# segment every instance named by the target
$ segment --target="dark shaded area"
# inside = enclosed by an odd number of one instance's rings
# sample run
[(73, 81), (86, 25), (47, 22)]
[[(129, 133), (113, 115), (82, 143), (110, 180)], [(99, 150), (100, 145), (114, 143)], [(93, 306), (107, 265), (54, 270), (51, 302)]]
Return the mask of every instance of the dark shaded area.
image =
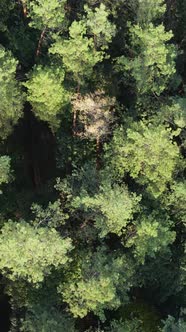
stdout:
[(10, 308), (9, 301), (8, 297), (2, 294), (0, 296), (0, 331), (3, 332), (8, 332), (10, 327), (10, 321), (9, 319), (11, 311)]

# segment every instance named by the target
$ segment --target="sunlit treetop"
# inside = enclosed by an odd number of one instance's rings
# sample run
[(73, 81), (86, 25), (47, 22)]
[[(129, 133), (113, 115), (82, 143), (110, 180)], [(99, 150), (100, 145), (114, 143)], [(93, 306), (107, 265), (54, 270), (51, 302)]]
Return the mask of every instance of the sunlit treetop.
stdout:
[(165, 190), (168, 183), (172, 181), (175, 172), (180, 160), (179, 149), (176, 143), (172, 141), (174, 133), (172, 133), (170, 129), (166, 129), (164, 126), (160, 125), (156, 127), (152, 125), (147, 126), (142, 123), (137, 123), (134, 125), (125, 132), (122, 128), (116, 131), (109, 149), (108, 153), (114, 156), (109, 162), (115, 177), (121, 177), (128, 172), (132, 178), (136, 180), (137, 182), (146, 186), (148, 191), (156, 197), (160, 195)]
[(68, 238), (61, 238), (55, 229), (39, 228), (35, 228), (24, 222), (19, 222), (19, 223), (8, 221), (1, 230), (0, 239), (0, 248), (1, 252), (0, 263), (0, 267), (1, 273), (14, 282), (15, 280), (22, 279), (35, 284), (43, 281), (45, 276), (51, 273), (52, 268), (56, 268), (65, 264), (69, 259), (67, 254), (72, 248), (71, 240)]
[(13, 56), (10, 51), (6, 51), (3, 47), (0, 46), (0, 99), (1, 103), (0, 104), (0, 135), (1, 139), (5, 139), (11, 132), (13, 127), (17, 122), (18, 120), (23, 114), (22, 110), (23, 110), (24, 95), (21, 90), (21, 88), (16, 78), (16, 71), (18, 62)]
[(150, 94), (159, 96), (166, 88), (170, 80), (176, 71), (175, 66), (175, 59), (176, 55), (175, 46), (168, 43), (173, 36), (172, 32), (166, 32), (164, 26), (160, 25), (155, 28), (151, 22), (143, 28), (139, 25), (135, 25), (130, 27), (131, 41), (131, 51), (132, 57), (130, 58), (123, 56), (117, 59), (117, 64), (116, 68), (120, 71), (123, 71), (126, 75), (127, 71), (135, 80), (137, 93), (139, 97), (145, 94)]
[(103, 52), (96, 50), (94, 46), (94, 41), (92, 37), (88, 38), (85, 33), (87, 32), (85, 23), (82, 21), (74, 21), (69, 29), (69, 39), (62, 39), (61, 37), (57, 37), (55, 43), (51, 47), (49, 51), (50, 53), (58, 55), (61, 59), (67, 71), (72, 73), (76, 81), (80, 83), (84, 77), (90, 77), (92, 73), (94, 66), (103, 59)]
[(132, 234), (128, 239), (125, 245), (129, 247), (132, 246), (133, 248), (134, 255), (140, 263), (144, 263), (146, 257), (155, 257), (158, 252), (163, 252), (167, 249), (170, 244), (174, 242), (176, 234), (171, 228), (172, 223), (168, 220), (166, 218), (162, 219), (158, 216), (153, 213), (148, 216), (143, 215), (138, 218), (133, 224), (133, 230)]
[(95, 221), (95, 226), (99, 231), (100, 237), (105, 237), (108, 233), (112, 233), (120, 235), (126, 232), (126, 228), (127, 224), (133, 220), (133, 214), (137, 212), (139, 208), (138, 204), (141, 198), (134, 194), (130, 194), (127, 188), (118, 186), (116, 185), (112, 187), (108, 184), (104, 184), (100, 189), (99, 193), (93, 197), (89, 196), (84, 192), (78, 197), (74, 198), (73, 205), (77, 208), (83, 209), (84, 211), (89, 213), (89, 218)]
[(41, 30), (45, 27), (49, 29), (55, 29), (61, 27), (63, 23), (65, 16), (65, 8), (66, 0), (59, 0), (61, 1), (55, 0), (29, 0), (31, 1), (27, 1), (27, 5), (28, 13), (31, 19), (30, 25), (36, 28)]
[[(122, 257), (114, 257), (114, 255), (110, 255), (104, 248), (100, 248), (95, 252), (84, 250), (78, 255), (79, 259), (79, 263), (74, 272), (69, 273), (68, 280), (59, 286), (58, 290), (61, 295), (63, 300), (68, 304), (70, 312), (72, 313), (74, 317), (85, 317), (88, 312), (93, 312), (101, 318), (99, 319), (105, 320), (104, 309), (108, 308), (113, 309), (119, 307), (120, 303), (120, 293), (127, 301), (127, 291), (130, 285), (133, 272), (130, 262), (123, 254)], [(117, 291), (120, 287), (121, 292)]]
[(39, 65), (34, 67), (33, 71), (28, 75), (29, 79), (24, 85), (27, 87), (27, 100), (32, 104), (33, 111), (38, 118), (49, 123), (50, 127), (55, 130), (59, 126), (59, 122), (58, 115), (64, 110), (64, 106), (68, 103), (68, 98), (69, 96), (63, 85), (64, 77), (65, 73), (61, 68), (42, 66)]
[(103, 50), (108, 48), (108, 45), (112, 40), (116, 33), (116, 26), (112, 23), (110, 22), (108, 18), (110, 14), (109, 10), (106, 7), (102, 2), (99, 7), (98, 7), (94, 10), (90, 9), (87, 5), (84, 8), (86, 12), (85, 22), (87, 26), (87, 32), (93, 36), (94, 40), (94, 44), (96, 48), (100, 48)]
[(10, 157), (6, 156), (0, 156), (0, 185), (4, 183), (8, 183), (10, 181), (11, 177), (10, 161)]

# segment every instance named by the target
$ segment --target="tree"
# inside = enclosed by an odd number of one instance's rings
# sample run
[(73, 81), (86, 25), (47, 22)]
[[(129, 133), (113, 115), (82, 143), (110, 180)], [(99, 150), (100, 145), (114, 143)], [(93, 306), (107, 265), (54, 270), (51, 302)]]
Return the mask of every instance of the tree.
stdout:
[(60, 37), (56, 37), (56, 41), (49, 50), (50, 53), (58, 55), (62, 60), (65, 67), (66, 71), (72, 73), (75, 80), (79, 86), (85, 78), (89, 78), (91, 76), (94, 66), (103, 59), (103, 52), (95, 50), (94, 46), (94, 42), (92, 37), (89, 38), (86, 36), (87, 32), (86, 24), (82, 21), (74, 21), (71, 25), (69, 29), (69, 39), (63, 39)]
[(40, 53), (42, 45), (46, 32), (51, 31), (57, 31), (62, 28), (65, 17), (65, 8), (66, 0), (60, 0), (62, 1), (54, 0), (30, 0), (32, 1), (28, 1), (27, 8), (25, 3), (23, 3), (24, 10), (27, 12), (28, 10), (28, 15), (31, 19), (30, 26), (35, 28), (41, 30), (41, 33), (37, 48), (36, 55), (38, 56)]
[(125, 256), (115, 258), (107, 252), (107, 254), (104, 248), (98, 248), (97, 252), (86, 252), (84, 251), (78, 255), (78, 264), (74, 271), (70, 271), (66, 281), (59, 286), (58, 290), (62, 297), (63, 301), (67, 303), (70, 311), (74, 317), (85, 317), (91, 310), (103, 320), (105, 319), (104, 313), (104, 309), (113, 309), (119, 307), (120, 303), (119, 295), (117, 290), (120, 284), (122, 295), (127, 300), (126, 292), (130, 288), (132, 272), (133, 273), (130, 262)]
[(164, 321), (164, 325), (163, 329), (159, 330), (162, 332), (184, 332), (186, 329), (186, 323), (183, 318), (182, 320), (181, 317), (177, 322), (174, 317), (170, 316), (165, 320), (167, 321)]
[(32, 0), (28, 2), (28, 6), (29, 16), (30, 16), (32, 20), (30, 23), (30, 25), (42, 31), (44, 27), (45, 27), (49, 29), (55, 29), (61, 27), (63, 23), (65, 16), (65, 8), (66, 0), (56, 1), (58, 0), (51, 0), (53, 1), (45, 0)]
[(94, 47), (102, 50), (106, 50), (108, 47), (108, 45), (112, 40), (116, 33), (116, 26), (112, 23), (109, 20), (110, 11), (109, 11), (103, 3), (101, 3), (100, 6), (95, 8), (95, 10), (91, 10), (87, 5), (84, 7), (86, 14), (85, 18), (84, 19), (87, 26), (87, 28), (88, 34), (92, 35), (94, 39)]
[(121, 128), (117, 130), (114, 135), (113, 140), (110, 146), (109, 160), (114, 175), (121, 178), (127, 173), (140, 184), (146, 185), (148, 190), (156, 197), (165, 191), (167, 184), (171, 182), (179, 162), (179, 148), (173, 141), (173, 137), (174, 133), (170, 130), (161, 125), (155, 127), (152, 125), (147, 126), (141, 122), (126, 130), (126, 132)]
[(158, 0), (155, 2), (152, 0), (139, 0), (137, 3), (137, 21), (140, 25), (144, 25), (154, 21), (157, 19), (162, 17), (166, 10), (166, 6), (164, 2), (164, 0)]
[(95, 220), (95, 226), (99, 231), (100, 237), (105, 237), (109, 233), (113, 233), (119, 236), (126, 232), (127, 224), (131, 222), (133, 218), (133, 214), (137, 212), (139, 208), (138, 205), (140, 198), (135, 195), (128, 192), (127, 188), (116, 185), (112, 187), (110, 184), (103, 184), (100, 188), (99, 193), (92, 197), (87, 195), (83, 191), (81, 196), (74, 199), (74, 206), (84, 210), (90, 217), (88, 218)]
[(168, 44), (172, 37), (173, 37), (172, 32), (166, 32), (164, 26), (160, 25), (155, 28), (151, 22), (143, 28), (139, 25), (130, 26), (131, 44), (131, 52), (132, 56), (130, 59), (123, 56), (117, 59), (118, 70), (129, 72), (135, 80), (137, 94), (140, 99), (143, 95), (148, 94), (159, 96), (166, 88), (171, 78), (175, 72), (175, 60), (176, 54), (174, 45)]
[(175, 238), (175, 232), (171, 230), (171, 222), (168, 220), (161, 220), (161, 218), (153, 214), (148, 216), (141, 216), (138, 220), (133, 223), (135, 231), (134, 230), (132, 235), (127, 241), (126, 246), (131, 247), (129, 246), (134, 246), (134, 254), (141, 263), (145, 263), (144, 262), (146, 256), (155, 257), (156, 253), (161, 251), (162, 252), (167, 249), (168, 245), (174, 242)]
[(4, 31), (3, 32), (7, 30), (7, 21), (11, 12), (13, 9), (15, 4), (10, 0), (1, 0), (0, 3), (0, 14), (1, 12), (0, 16), (1, 20), (0, 18), (0, 31)]
[(105, 331), (119, 332), (142, 332), (141, 322), (139, 320), (135, 319), (131, 320), (127, 320), (123, 321), (122, 320), (118, 321), (115, 320), (111, 322), (111, 327), (107, 330)]
[(53, 203), (49, 202), (49, 203), (46, 209), (42, 208), (43, 207), (37, 204), (32, 204), (32, 212), (35, 216), (33, 223), (36, 227), (41, 226), (39, 225), (46, 226), (52, 228), (57, 228), (65, 224), (66, 220), (69, 217), (67, 213), (64, 213), (62, 205), (59, 199)]
[(29, 75), (29, 79), (24, 85), (28, 88), (27, 99), (31, 104), (34, 112), (39, 119), (48, 122), (51, 128), (54, 130), (58, 127), (60, 122), (58, 116), (62, 111), (63, 113), (64, 106), (68, 104), (68, 93), (65, 89), (63, 85), (64, 77), (64, 72), (61, 68), (36, 66), (33, 70)]
[(20, 85), (16, 79), (16, 68), (18, 63), (12, 55), (11, 52), (7, 51), (2, 47), (0, 47), (0, 98), (1, 102), (0, 109), (0, 135), (1, 139), (5, 139), (11, 132), (14, 125), (18, 122), (19, 118), (23, 115), (22, 111), (23, 109), (24, 95), (21, 91)]
[(66, 331), (71, 332), (75, 332), (76, 330), (74, 324), (74, 320), (70, 317), (67, 315), (62, 313), (54, 308), (44, 308), (37, 305), (38, 306), (35, 306), (31, 309), (27, 310), (26, 316), (22, 322), (20, 330), (22, 332), (49, 332), (53, 331), (58, 332)]
[(165, 206), (168, 210), (170, 215), (172, 215), (177, 221), (177, 222), (185, 224), (186, 220), (186, 182), (184, 181), (182, 182), (175, 182), (171, 187), (171, 191), (166, 195), (165, 196), (163, 201), (165, 205)]
[[(112, 38), (115, 34), (115, 25), (108, 21), (109, 12), (106, 8), (104, 4), (101, 4), (99, 8), (96, 8), (94, 12), (87, 6), (84, 7), (86, 14), (81, 21), (73, 21), (69, 29), (69, 39), (64, 40), (60, 37), (56, 37), (56, 43), (53, 44), (50, 49), (50, 53), (58, 55), (61, 57), (65, 67), (67, 71), (73, 73), (74, 78), (76, 82), (80, 85), (85, 78), (90, 78), (92, 72), (95, 65), (103, 60), (104, 56), (104, 50), (108, 47), (108, 43), (111, 42)], [(100, 49), (98, 52), (97, 48)]]
[(69, 259), (67, 254), (72, 248), (71, 240), (68, 238), (62, 239), (55, 229), (39, 228), (34, 228), (26, 222), (22, 222), (18, 223), (10, 221), (4, 224), (1, 230), (0, 241), (1, 254), (0, 261), (0, 267), (1, 273), (9, 279), (13, 281), (20, 279), (26, 280), (34, 284), (38, 283), (43, 281), (44, 277), (51, 273), (52, 268), (57, 268), (67, 263)]

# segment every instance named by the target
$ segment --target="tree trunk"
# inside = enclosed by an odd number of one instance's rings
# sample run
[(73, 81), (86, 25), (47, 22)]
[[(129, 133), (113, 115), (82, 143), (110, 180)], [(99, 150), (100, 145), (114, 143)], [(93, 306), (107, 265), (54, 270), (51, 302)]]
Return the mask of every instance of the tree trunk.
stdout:
[(76, 133), (76, 126), (77, 116), (77, 112), (78, 111), (74, 110), (73, 115), (73, 134), (75, 137)]
[(26, 0), (21, 0), (22, 5), (23, 9), (23, 13), (24, 17), (27, 17), (27, 7), (25, 1)]
[(101, 167), (101, 161), (100, 157), (101, 147), (101, 143), (100, 138), (101, 137), (97, 136), (96, 141), (96, 170), (99, 171)]
[(46, 27), (45, 27), (42, 32), (40, 36), (40, 38), (38, 44), (37, 50), (36, 52), (36, 56), (37, 58), (40, 54), (41, 49), (43, 41), (46, 31)]
[[(73, 127), (72, 133), (73, 131), (73, 136), (77, 135), (76, 134), (76, 128), (77, 116), (77, 112), (78, 111), (74, 110), (73, 115), (73, 125), (72, 129)], [(80, 82), (78, 82), (77, 89), (77, 93), (79, 96), (80, 90)]]

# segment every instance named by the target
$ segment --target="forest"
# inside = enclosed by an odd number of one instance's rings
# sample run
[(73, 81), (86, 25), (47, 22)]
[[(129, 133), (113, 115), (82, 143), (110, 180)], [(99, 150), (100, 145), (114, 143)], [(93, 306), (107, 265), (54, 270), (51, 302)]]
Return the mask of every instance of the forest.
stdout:
[(0, 0), (0, 332), (186, 332), (186, 120), (186, 0)]

